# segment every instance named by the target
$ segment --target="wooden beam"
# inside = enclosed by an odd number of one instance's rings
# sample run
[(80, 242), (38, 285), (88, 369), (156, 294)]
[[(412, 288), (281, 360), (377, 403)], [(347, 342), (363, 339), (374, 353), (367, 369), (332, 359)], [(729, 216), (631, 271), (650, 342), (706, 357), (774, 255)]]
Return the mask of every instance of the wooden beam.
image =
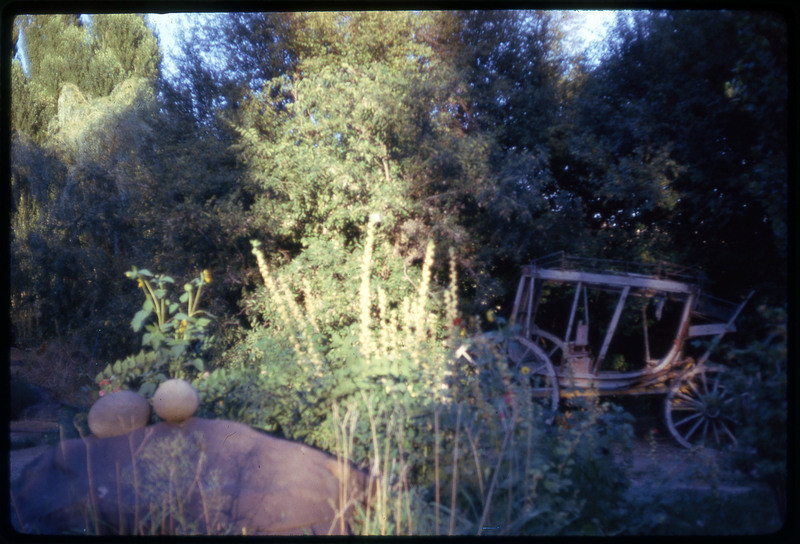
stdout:
[(724, 323), (717, 323), (713, 324), (705, 324), (690, 326), (688, 332), (688, 337), (710, 336), (730, 332), (735, 332), (736, 328), (734, 324), (729, 325)]
[(631, 288), (630, 286), (625, 286), (621, 294), (614, 313), (608, 330), (594, 366), (593, 372), (596, 373), (599, 369), (601, 364), (605, 357), (619, 321), (626, 299)]
[(638, 275), (621, 275), (592, 273), (568, 270), (546, 269), (527, 266), (523, 268), (523, 274), (549, 281), (562, 282), (581, 282), (594, 286), (602, 286), (614, 288), (628, 288), (675, 293), (689, 294), (695, 292), (695, 287), (689, 284), (672, 280), (656, 279), (650, 277)]
[(565, 343), (569, 343), (573, 324), (577, 306), (582, 287), (582, 283), (579, 282), (577, 285), (576, 290), (571, 309), (570, 316), (568, 322), (567, 329), (565, 333), (564, 338)]

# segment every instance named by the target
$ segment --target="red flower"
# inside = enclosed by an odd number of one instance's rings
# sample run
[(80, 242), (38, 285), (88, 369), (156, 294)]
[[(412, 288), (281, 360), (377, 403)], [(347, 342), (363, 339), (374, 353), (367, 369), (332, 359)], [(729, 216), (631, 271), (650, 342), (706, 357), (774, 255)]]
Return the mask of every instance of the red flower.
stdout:
[(110, 383), (108, 379), (104, 379), (98, 384), (101, 386), (108, 385)]
[(507, 405), (511, 405), (512, 401), (512, 397), (510, 392), (505, 392), (504, 395), (504, 399)]
[(462, 319), (457, 317), (453, 321), (453, 325), (456, 326), (461, 326), (463, 322)]

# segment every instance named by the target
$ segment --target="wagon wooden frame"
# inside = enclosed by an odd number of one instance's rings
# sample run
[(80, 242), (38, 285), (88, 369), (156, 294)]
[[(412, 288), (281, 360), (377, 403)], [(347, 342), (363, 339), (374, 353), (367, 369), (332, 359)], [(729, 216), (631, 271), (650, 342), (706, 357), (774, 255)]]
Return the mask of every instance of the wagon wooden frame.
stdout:
[[(650, 264), (575, 257), (559, 252), (538, 259), (523, 267), (512, 311), (511, 322), (517, 332), (507, 345), (507, 353), (513, 368), (531, 380), (534, 395), (543, 398), (551, 409), (556, 410), (561, 398), (593, 392), (600, 395), (665, 395), (664, 410), (665, 422), (674, 438), (686, 448), (705, 443), (717, 447), (735, 443), (735, 423), (726, 410), (732, 400), (726, 393), (721, 377), (727, 370), (724, 366), (707, 362), (712, 351), (725, 335), (736, 331), (735, 322), (753, 292), (738, 304), (709, 296), (701, 288), (704, 282), (702, 274), (693, 269), (662, 261)], [(604, 370), (627, 300), (637, 297), (643, 300), (641, 322), (643, 327), (644, 359), (642, 368), (633, 371)], [(655, 307), (649, 310), (660, 319), (665, 300), (670, 300), (673, 308), (680, 308), (674, 339), (666, 353), (659, 357), (651, 357), (648, 329), (648, 308), (655, 300)], [(559, 333), (547, 329), (535, 319), (545, 301), (544, 292), (555, 285), (574, 288), (566, 329)], [(590, 308), (588, 290), (616, 294), (617, 300), (607, 326), (593, 332), (594, 342), (590, 341)], [(697, 357), (686, 356), (684, 349), (688, 339), (711, 336), (705, 351)]]

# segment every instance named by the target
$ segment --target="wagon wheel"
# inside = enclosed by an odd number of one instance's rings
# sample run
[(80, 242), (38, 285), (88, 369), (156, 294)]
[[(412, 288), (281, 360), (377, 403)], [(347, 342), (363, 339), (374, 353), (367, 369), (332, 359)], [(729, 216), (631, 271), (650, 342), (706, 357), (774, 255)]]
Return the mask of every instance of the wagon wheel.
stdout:
[(555, 335), (538, 327), (534, 327), (530, 335), (531, 341), (542, 350), (550, 361), (560, 361), (564, 353), (564, 342)]
[(558, 383), (554, 367), (546, 353), (538, 346), (529, 340), (521, 337), (517, 337), (508, 341), (507, 350), (508, 357), (519, 374), (528, 376), (531, 386), (531, 390), (534, 397), (541, 398), (546, 406), (554, 411), (558, 409), (559, 396)]
[(733, 397), (726, 389), (721, 377), (728, 369), (718, 365), (702, 365), (693, 368), (680, 376), (671, 384), (665, 403), (665, 415), (666, 423), (671, 433), (680, 444), (688, 448), (697, 445), (709, 445), (719, 449), (728, 444), (736, 444), (734, 432), (735, 422), (727, 413), (732, 407)]

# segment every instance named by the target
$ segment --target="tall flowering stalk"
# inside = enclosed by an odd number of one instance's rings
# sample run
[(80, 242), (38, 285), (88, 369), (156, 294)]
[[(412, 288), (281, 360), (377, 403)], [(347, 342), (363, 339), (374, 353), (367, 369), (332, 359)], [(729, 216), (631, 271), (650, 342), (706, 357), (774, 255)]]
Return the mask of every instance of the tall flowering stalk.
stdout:
[[(256, 241), (252, 241), (252, 252), (256, 257), (259, 270), (265, 285), (275, 303), (280, 319), (288, 330), (291, 343), (294, 350), (298, 357), (298, 363), (302, 368), (304, 361), (310, 361), (315, 368), (315, 373), (318, 377), (324, 364), (310, 332), (316, 329), (312, 316), (302, 312), (287, 286), (275, 280), (271, 274), (263, 252), (259, 249), (260, 243)], [(300, 337), (304, 340), (304, 344), (300, 344)]]

